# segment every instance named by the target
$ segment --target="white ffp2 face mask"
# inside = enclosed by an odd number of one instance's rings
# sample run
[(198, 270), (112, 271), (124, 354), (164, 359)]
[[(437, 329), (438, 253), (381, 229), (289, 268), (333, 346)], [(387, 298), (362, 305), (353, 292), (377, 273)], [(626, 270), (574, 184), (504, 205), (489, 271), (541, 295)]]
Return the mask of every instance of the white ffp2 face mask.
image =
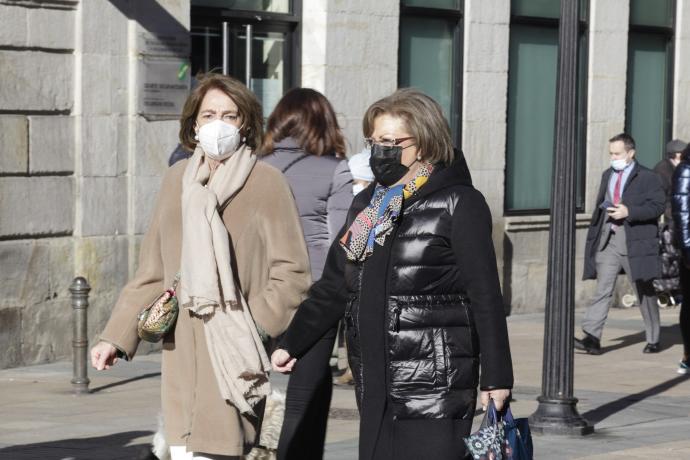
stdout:
[(626, 159), (618, 159), (614, 160), (611, 160), (610, 163), (612, 168), (617, 171), (621, 171), (625, 169), (626, 168), (628, 164)]
[(209, 158), (219, 161), (227, 159), (236, 151), (240, 144), (241, 140), (241, 135), (239, 129), (233, 125), (224, 122), (220, 120), (215, 120), (200, 127), (198, 131), (198, 136), (199, 144)]

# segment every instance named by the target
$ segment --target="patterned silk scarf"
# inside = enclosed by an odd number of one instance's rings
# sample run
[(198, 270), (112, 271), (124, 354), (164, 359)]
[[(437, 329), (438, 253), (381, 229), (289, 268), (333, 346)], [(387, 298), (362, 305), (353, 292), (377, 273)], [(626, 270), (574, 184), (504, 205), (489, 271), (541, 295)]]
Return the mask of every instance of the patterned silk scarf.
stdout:
[(433, 164), (424, 162), (413, 179), (404, 186), (400, 185), (386, 187), (378, 185), (375, 190), (369, 205), (359, 213), (350, 227), (340, 241), (348, 259), (355, 262), (364, 262), (373, 252), (376, 244), (383, 246), (386, 238), (391, 232), (402, 209), (403, 201), (414, 195), (427, 181), (433, 170)]

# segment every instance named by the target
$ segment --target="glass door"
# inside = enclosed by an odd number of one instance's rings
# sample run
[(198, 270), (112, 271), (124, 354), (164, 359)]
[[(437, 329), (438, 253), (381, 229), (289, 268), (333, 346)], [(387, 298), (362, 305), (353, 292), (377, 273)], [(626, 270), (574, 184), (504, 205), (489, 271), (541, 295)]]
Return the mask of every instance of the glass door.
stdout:
[[(298, 45), (299, 21), (294, 14), (260, 13), (254, 12), (245, 14), (235, 11), (230, 12), (216, 8), (192, 7), (191, 51), (192, 76), (202, 72), (221, 72), (232, 76), (243, 82), (254, 91), (263, 107), (264, 116), (268, 116), (287, 89), (299, 85), (299, 58), (297, 50)], [(269, 2), (273, 9), (282, 2)]]

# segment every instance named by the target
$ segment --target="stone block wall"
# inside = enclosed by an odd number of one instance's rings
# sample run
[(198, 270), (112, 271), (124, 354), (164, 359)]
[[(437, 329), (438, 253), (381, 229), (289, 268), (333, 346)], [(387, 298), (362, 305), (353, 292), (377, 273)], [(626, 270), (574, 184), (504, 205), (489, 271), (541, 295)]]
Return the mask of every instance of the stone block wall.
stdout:
[(0, 329), (0, 368), (64, 359), (71, 355), (72, 313), (68, 288), (75, 276), (85, 276), (91, 285), (88, 332), (92, 344), (104, 325), (123, 285), (135, 270), (139, 240), (146, 229), (161, 178), (167, 167), (167, 158), (177, 144), (177, 116), (144, 116), (138, 111), (139, 61), (148, 56), (180, 62), (179, 56), (144, 47), (143, 38), (166, 32), (188, 41), (189, 1), (136, 2), (125, 0), (86, 0), (0, 1), (0, 17), (4, 18), (0, 34), (0, 161), (0, 320), (4, 326)]
[(0, 2), (0, 17), (4, 18), (0, 33), (0, 118), (0, 314), (2, 325), (0, 336), (0, 368), (55, 359), (67, 356), (71, 348), (69, 296), (67, 288), (73, 276), (72, 236), (75, 225), (74, 128), (74, 70), (75, 28), (77, 2), (45, 1), (38, 8), (25, 2)]

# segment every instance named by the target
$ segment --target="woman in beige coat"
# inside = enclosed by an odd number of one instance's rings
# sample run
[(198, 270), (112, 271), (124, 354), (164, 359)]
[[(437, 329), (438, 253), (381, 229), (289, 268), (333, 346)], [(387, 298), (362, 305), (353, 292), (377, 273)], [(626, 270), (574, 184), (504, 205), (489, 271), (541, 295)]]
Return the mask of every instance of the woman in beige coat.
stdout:
[(129, 360), (134, 356), (139, 340), (137, 333), (137, 313), (181, 276), (177, 292), (181, 308), (175, 329), (163, 339), (162, 400), (165, 429), (173, 460), (199, 458), (236, 458), (246, 454), (254, 443), (266, 395), (270, 390), (266, 376), (270, 367), (258, 334), (275, 337), (284, 331), (310, 284), (310, 268), (297, 210), (288, 185), (280, 172), (263, 162), (257, 162), (253, 152), (259, 149), (262, 135), (261, 107), (252, 93), (238, 81), (221, 75), (209, 75), (202, 78), (186, 103), (181, 121), (180, 140), (183, 145), (195, 151), (193, 157), (172, 166), (164, 177), (150, 226), (142, 242), (138, 272), (125, 287), (97, 344), (91, 351), (93, 367), (106, 370), (120, 357)]

